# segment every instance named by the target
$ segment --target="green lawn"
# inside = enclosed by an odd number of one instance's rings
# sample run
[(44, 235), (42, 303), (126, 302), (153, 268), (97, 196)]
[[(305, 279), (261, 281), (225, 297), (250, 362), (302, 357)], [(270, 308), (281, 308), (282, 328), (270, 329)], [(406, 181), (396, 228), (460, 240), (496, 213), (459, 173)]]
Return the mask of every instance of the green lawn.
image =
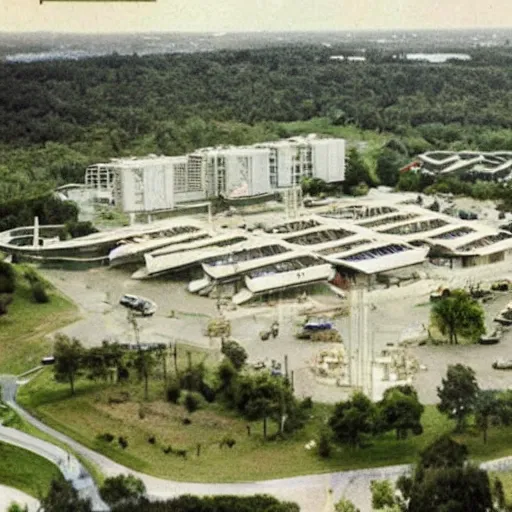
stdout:
[[(277, 478), (289, 476), (414, 462), (418, 453), (439, 435), (453, 430), (454, 424), (439, 413), (435, 407), (428, 406), (423, 418), (424, 434), (398, 442), (392, 432), (371, 440), (371, 445), (357, 450), (346, 447), (337, 447), (329, 460), (320, 459), (315, 453), (305, 450), (304, 445), (316, 436), (332, 408), (326, 405), (315, 405), (311, 419), (305, 429), (286, 441), (263, 441), (261, 422), (251, 423), (252, 435), (248, 438), (246, 428), (247, 422), (215, 404), (189, 415), (183, 407), (166, 403), (160, 399), (163, 385), (157, 381), (151, 383), (150, 403), (142, 404), (142, 385), (132, 384), (108, 386), (84, 380), (77, 382), (77, 396), (71, 399), (68, 386), (54, 382), (51, 371), (46, 371), (20, 390), (19, 399), (22, 404), (41, 418), (44, 422), (118, 462), (140, 471), (162, 477), (186, 481), (203, 481), (228, 482)], [(470, 429), (467, 433), (455, 438), (467, 444), (472, 458), (479, 460), (495, 458), (511, 454), (510, 442), (511, 430), (496, 428), (490, 429), (488, 445), (484, 445), (480, 435)], [(124, 451), (115, 440), (111, 444), (97, 440), (97, 434), (109, 433), (127, 438), (129, 445)], [(188, 449), (188, 460), (163, 453), (162, 448), (169, 445), (176, 449)], [(220, 449), (218, 443), (227, 434), (236, 440), (235, 447)], [(125, 403), (113, 404), (110, 399), (120, 397), (123, 391), (131, 396)], [(183, 425), (182, 421), (186, 417), (191, 417), (192, 425)], [(156, 444), (152, 445), (147, 441), (150, 436), (156, 436)], [(196, 446), (201, 443), (201, 456), (196, 457)]]
[(29, 451), (0, 442), (0, 483), (4, 485), (16, 488), (29, 494), (37, 498), (48, 491), (51, 481), (56, 478), (63, 478), (57, 467), (47, 460)]
[(508, 504), (512, 503), (512, 472), (490, 472), (491, 485), (495, 477), (499, 478), (503, 484), (504, 489), (506, 498)]
[(43, 304), (38, 304), (33, 301), (29, 285), (22, 275), (24, 265), (17, 265), (17, 286), (13, 301), (9, 306), (7, 315), (0, 317), (0, 373), (19, 374), (39, 364), (41, 357), (47, 355), (51, 352), (51, 342), (44, 339), (45, 335), (78, 319), (79, 317), (77, 308), (66, 298), (61, 295), (53, 288), (49, 287), (47, 291), (50, 297), (50, 302)]

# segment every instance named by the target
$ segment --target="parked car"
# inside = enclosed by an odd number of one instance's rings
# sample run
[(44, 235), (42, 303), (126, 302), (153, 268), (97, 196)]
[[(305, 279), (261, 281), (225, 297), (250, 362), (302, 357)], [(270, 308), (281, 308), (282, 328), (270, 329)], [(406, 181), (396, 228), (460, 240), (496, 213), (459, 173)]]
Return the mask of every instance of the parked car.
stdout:
[(55, 357), (53, 356), (46, 356), (48, 357), (43, 357), (41, 360), (41, 364), (44, 365), (51, 365), (55, 363)]
[(134, 295), (126, 294), (120, 299), (120, 304), (128, 308), (141, 313), (144, 316), (150, 316), (154, 314), (156, 310), (156, 304), (149, 300)]
[(139, 299), (140, 298), (134, 295), (126, 294), (122, 296), (120, 300), (120, 304), (124, 306), (132, 309)]
[(492, 368), (495, 369), (505, 370), (512, 369), (512, 360), (507, 360), (499, 359), (501, 360), (497, 360), (492, 364)]

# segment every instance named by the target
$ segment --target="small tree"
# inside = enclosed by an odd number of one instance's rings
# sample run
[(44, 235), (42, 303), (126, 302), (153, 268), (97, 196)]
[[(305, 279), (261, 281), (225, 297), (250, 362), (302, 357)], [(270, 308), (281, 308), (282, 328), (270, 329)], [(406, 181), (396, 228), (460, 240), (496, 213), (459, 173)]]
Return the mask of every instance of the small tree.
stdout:
[(363, 183), (369, 186), (373, 184), (368, 167), (358, 152), (357, 148), (353, 147), (349, 150), (346, 165), (345, 180), (343, 183), (343, 191), (348, 194), (352, 194), (353, 190)]
[(478, 428), (482, 431), (484, 443), (487, 443), (489, 425), (492, 420), (499, 420), (501, 405), (497, 392), (493, 390), (478, 390), (475, 400), (474, 406), (475, 418), (475, 422)]
[(416, 390), (412, 386), (407, 385), (403, 386), (397, 386), (386, 390), (382, 400), (378, 405), (379, 414), (382, 428), (385, 430), (395, 429), (397, 439), (406, 439), (409, 430), (416, 434), (422, 434), (421, 417), (424, 411), (424, 407), (419, 401)]
[(75, 392), (74, 384), (77, 376), (82, 366), (82, 360), (84, 353), (84, 348), (78, 339), (69, 337), (60, 333), (55, 336), (54, 354), (55, 359), (54, 370), (55, 379), (60, 382), (69, 382), (71, 393), (73, 396)]
[(468, 451), (466, 446), (453, 441), (449, 436), (444, 435), (428, 446), (421, 454), (412, 477), (402, 476), (397, 483), (397, 487), (401, 492), (408, 504), (406, 510), (417, 512), (457, 511), (486, 512), (493, 510), (489, 479), (486, 472), (467, 464)]
[(457, 423), (456, 427), (457, 431), (463, 431), (467, 416), (473, 412), (476, 398), (479, 390), (474, 371), (469, 367), (460, 364), (448, 366), (447, 377), (442, 380), (442, 386), (437, 388), (437, 392), (440, 402), (437, 406), (439, 411), (451, 418), (456, 419)]
[(431, 312), (431, 321), (439, 330), (444, 335), (448, 335), (450, 344), (454, 343), (457, 344), (459, 335), (476, 341), (485, 331), (484, 312), (482, 306), (467, 293), (463, 290), (453, 290), (449, 295), (434, 303)]
[(70, 482), (59, 479), (51, 482), (49, 493), (41, 500), (41, 508), (46, 512), (92, 512), (91, 504), (89, 500), (83, 500), (79, 498), (78, 493), (72, 486)]
[(374, 433), (376, 425), (376, 409), (374, 404), (361, 392), (356, 392), (350, 400), (336, 404), (333, 414), (329, 420), (329, 424), (333, 431), (334, 437), (338, 442), (347, 443), (355, 447), (361, 446), (363, 435)]
[(234, 367), (238, 370), (242, 368), (246, 361), (248, 356), (246, 350), (238, 343), (235, 341), (229, 340), (224, 342), (222, 348), (222, 352), (232, 363)]
[(135, 503), (137, 502), (146, 495), (146, 488), (142, 480), (132, 475), (124, 475), (122, 474), (115, 477), (106, 478), (100, 490), (101, 497), (106, 503), (112, 507), (116, 507), (129, 502)]

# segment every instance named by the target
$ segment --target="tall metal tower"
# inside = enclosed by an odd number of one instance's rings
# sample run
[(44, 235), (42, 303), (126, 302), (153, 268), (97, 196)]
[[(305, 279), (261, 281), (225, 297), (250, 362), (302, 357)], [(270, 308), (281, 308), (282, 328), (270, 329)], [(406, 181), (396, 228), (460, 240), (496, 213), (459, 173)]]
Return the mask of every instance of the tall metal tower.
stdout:
[(373, 347), (374, 341), (373, 332), (370, 331), (368, 319), (369, 307), (365, 288), (357, 286), (350, 289), (349, 294), (350, 319), (349, 330), (349, 339), (346, 347), (349, 361), (348, 367), (349, 385), (353, 388), (361, 391), (372, 400), (373, 397), (373, 358), (374, 360)]

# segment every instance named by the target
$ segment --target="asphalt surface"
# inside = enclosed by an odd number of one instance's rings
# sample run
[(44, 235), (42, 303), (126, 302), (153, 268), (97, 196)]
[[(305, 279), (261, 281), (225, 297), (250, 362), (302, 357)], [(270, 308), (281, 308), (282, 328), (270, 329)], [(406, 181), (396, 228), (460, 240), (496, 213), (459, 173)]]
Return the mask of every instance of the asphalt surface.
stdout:
[[(57, 466), (66, 480), (70, 482), (82, 498), (90, 499), (94, 511), (108, 511), (109, 507), (104, 503), (99, 494), (99, 490), (91, 476), (74, 455), (57, 446), (12, 428), (0, 426), (0, 440), (33, 452), (45, 458)], [(40, 430), (51, 434), (53, 431), (31, 416), (15, 403), (15, 398), (17, 386), (15, 377), (9, 376), (0, 376), (0, 384), (2, 388), (2, 400), (30, 423)]]

